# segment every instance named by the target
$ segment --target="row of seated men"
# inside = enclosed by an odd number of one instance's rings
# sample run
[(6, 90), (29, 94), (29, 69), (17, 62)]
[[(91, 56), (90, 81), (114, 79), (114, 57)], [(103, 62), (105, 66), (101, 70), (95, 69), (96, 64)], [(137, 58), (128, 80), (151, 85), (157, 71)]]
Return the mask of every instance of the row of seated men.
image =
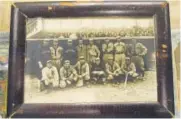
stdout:
[(117, 83), (125, 80), (126, 77), (131, 80), (137, 79), (139, 75), (140, 74), (136, 73), (136, 68), (133, 62), (132, 63), (129, 57), (126, 57), (126, 61), (123, 67), (121, 68), (118, 63), (114, 61), (112, 57), (108, 57), (108, 62), (104, 65), (106, 66), (101, 66), (101, 62), (99, 58), (96, 58), (95, 63), (92, 64), (91, 69), (88, 63), (87, 63), (82, 55), (81, 57), (80, 55), (79, 60), (74, 66), (71, 65), (69, 60), (65, 60), (63, 65), (58, 71), (57, 69), (53, 64), (51, 60), (47, 61), (47, 65), (42, 70), (42, 78), (41, 80), (43, 84), (47, 87), (51, 86), (56, 87), (64, 88), (69, 86), (73, 86), (80, 87), (87, 84), (88, 83), (100, 83), (105, 84), (106, 82), (110, 82)]

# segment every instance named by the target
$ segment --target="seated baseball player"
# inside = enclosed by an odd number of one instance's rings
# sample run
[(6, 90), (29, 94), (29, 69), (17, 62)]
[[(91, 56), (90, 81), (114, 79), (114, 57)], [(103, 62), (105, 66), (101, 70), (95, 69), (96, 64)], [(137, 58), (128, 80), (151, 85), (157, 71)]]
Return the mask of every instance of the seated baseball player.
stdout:
[(114, 60), (113, 62), (113, 57), (109, 57), (108, 60), (107, 64), (106, 62), (105, 68), (107, 75), (107, 79), (108, 81), (112, 81), (115, 82), (122, 73), (120, 66), (118, 64), (118, 62), (117, 64)]
[(100, 63), (100, 59), (98, 58), (96, 58), (95, 61), (96, 62), (92, 64), (91, 72), (93, 81), (97, 82), (98, 83), (104, 83), (106, 80), (105, 73), (103, 68)]
[(58, 87), (59, 81), (59, 77), (58, 72), (56, 67), (54, 66), (53, 65), (51, 60), (48, 60), (46, 65), (47, 66), (43, 68), (42, 71), (42, 79), (41, 79), (44, 83), (46, 87), (52, 87), (50, 86), (57, 87)]
[(127, 74), (127, 78), (130, 80), (134, 80), (137, 76), (138, 78), (138, 74), (136, 72), (136, 68), (133, 62), (130, 61), (132, 60), (128, 57), (126, 57), (126, 62), (123, 66), (122, 72), (123, 72), (126, 77)]
[(60, 68), (60, 88), (64, 88), (70, 85), (75, 84), (76, 79), (77, 81), (77, 77), (76, 70), (70, 65), (70, 61), (69, 60), (65, 60), (64, 64), (62, 68)]
[(85, 83), (89, 81), (90, 77), (89, 64), (85, 61), (84, 56), (80, 56), (79, 59), (80, 60), (76, 63), (75, 68), (77, 72), (77, 76), (78, 80), (76, 86), (79, 87), (83, 86), (84, 84)]

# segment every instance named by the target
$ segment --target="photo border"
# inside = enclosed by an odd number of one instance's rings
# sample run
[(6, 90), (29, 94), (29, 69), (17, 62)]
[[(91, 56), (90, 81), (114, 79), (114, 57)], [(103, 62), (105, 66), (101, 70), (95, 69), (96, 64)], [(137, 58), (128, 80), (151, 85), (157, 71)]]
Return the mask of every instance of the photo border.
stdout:
[[(12, 5), (11, 16), (10, 39), (9, 58), (8, 102), (7, 117), (14, 117), (18, 118), (22, 117), (26, 118), (39, 117), (70, 117), (107, 117), (111, 118), (118, 117), (129, 118), (133, 117), (140, 118), (151, 118), (169, 118), (173, 117), (175, 113), (174, 108), (173, 78), (172, 69), (172, 57), (171, 42), (170, 29), (169, 8), (169, 4), (165, 1), (160, 2), (41, 2), (15, 3)], [(24, 104), (24, 61), (25, 57), (26, 37), (26, 19), (39, 17), (48, 18), (83, 17), (99, 17), (101, 16), (115, 16), (140, 17), (154, 17), (155, 23), (156, 57), (156, 62), (157, 78), (158, 102), (156, 103), (103, 103), (99, 104), (95, 103), (71, 104)]]

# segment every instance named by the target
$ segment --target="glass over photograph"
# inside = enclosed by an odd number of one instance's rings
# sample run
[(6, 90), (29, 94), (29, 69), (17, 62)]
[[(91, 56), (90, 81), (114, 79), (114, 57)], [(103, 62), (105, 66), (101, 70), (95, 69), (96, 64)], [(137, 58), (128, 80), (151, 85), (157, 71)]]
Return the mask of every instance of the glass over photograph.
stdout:
[(27, 19), (26, 26), (26, 51), (24, 77), (24, 103), (74, 103), (118, 103), (149, 102), (147, 103), (157, 102), (157, 78), (155, 48), (155, 31), (154, 20), (152, 17), (148, 18), (120, 17), (86, 17), (82, 18), (37, 18)]

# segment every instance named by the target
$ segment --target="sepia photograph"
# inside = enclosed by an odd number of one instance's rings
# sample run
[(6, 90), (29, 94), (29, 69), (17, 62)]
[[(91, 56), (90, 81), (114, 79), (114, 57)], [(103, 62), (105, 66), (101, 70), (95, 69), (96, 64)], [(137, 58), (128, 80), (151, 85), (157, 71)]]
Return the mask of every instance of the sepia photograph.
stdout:
[(144, 102), (144, 103), (157, 102), (157, 81), (155, 40), (155, 26), (153, 17), (137, 18), (139, 17), (87, 17), (81, 18), (28, 18), (26, 22), (26, 44), (24, 82), (24, 102), (27, 103), (103, 103), (121, 103)]

